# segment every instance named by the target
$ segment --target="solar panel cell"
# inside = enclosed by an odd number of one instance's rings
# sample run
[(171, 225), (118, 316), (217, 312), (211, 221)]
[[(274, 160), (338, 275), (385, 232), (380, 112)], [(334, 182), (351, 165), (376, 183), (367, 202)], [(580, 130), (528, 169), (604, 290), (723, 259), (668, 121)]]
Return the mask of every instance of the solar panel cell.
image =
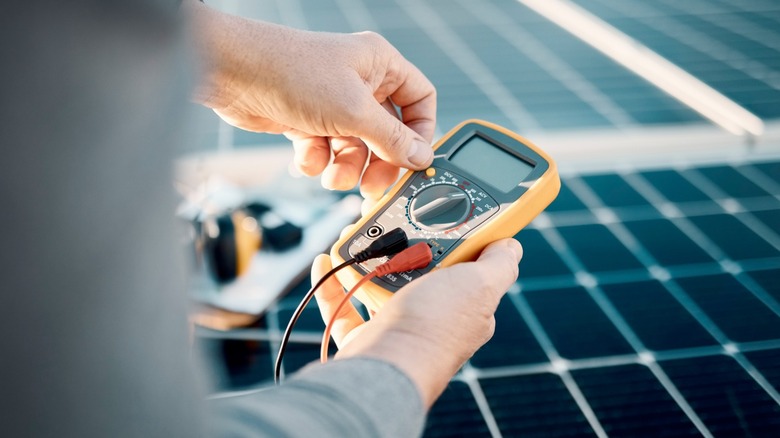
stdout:
[(500, 303), (495, 316), (496, 322), (495, 332), (491, 340), (487, 343), (469, 360), (473, 366), (480, 368), (501, 367), (501, 366), (547, 362), (547, 358), (525, 323), (508, 297), (504, 297)]
[(660, 265), (667, 267), (706, 263), (711, 263), (715, 260), (670, 221), (663, 219), (651, 220), (628, 221), (623, 224), (640, 242), (645, 249), (651, 254)]
[(717, 341), (686, 311), (678, 301), (673, 298), (662, 284), (656, 281), (645, 281), (643, 282), (602, 285), (601, 288), (629, 325), (648, 349), (659, 351), (717, 345)]
[(753, 364), (777, 391), (780, 391), (780, 349), (768, 349), (770, 350), (756, 351), (744, 353), (745, 357)]
[(588, 271), (596, 273), (637, 269), (643, 269), (642, 265), (630, 251), (624, 246), (617, 239), (604, 225), (593, 225), (562, 227), (557, 229)]
[(711, 201), (711, 199), (703, 192), (692, 184), (685, 178), (675, 170), (666, 169), (668, 170), (659, 170), (640, 172), (639, 174), (647, 180), (668, 200), (675, 203), (683, 203), (692, 202)]
[(698, 435), (697, 429), (649, 370), (642, 365), (626, 365), (591, 369), (573, 370), (572, 374), (609, 437), (683, 437)]
[(596, 435), (559, 377), (552, 374), (536, 374), (532, 375), (479, 380), (499, 428), (504, 436), (531, 437), (587, 437)]
[(491, 435), (484, 419), (468, 386), (464, 382), (452, 381), (432, 407), (428, 416), (423, 437), (429, 438), (461, 436), (478, 437)]
[(776, 257), (780, 255), (777, 249), (768, 243), (733, 216), (725, 214), (715, 214), (717, 215), (694, 216), (688, 218), (731, 258), (738, 261), (762, 258)]
[(637, 192), (622, 178), (615, 174), (603, 174), (584, 176), (582, 178), (598, 195), (601, 200), (606, 206), (613, 207), (621, 207), (644, 206), (649, 205), (648, 201)]
[(725, 193), (735, 198), (756, 197), (771, 196), (770, 194), (738, 172), (732, 166), (715, 166), (711, 167), (698, 168), (697, 170), (704, 175), (719, 188)]
[(752, 271), (747, 274), (758, 283), (768, 293), (777, 301), (780, 302), (780, 268), (775, 268), (771, 269)]
[(598, 306), (583, 288), (567, 288), (562, 289), (522, 292), (560, 355), (565, 358), (572, 359), (625, 354), (631, 354), (633, 350)]
[(780, 339), (780, 317), (768, 308), (740, 283), (731, 276), (726, 274), (676, 279), (678, 283), (686, 292), (730, 339), (737, 342), (743, 342), (776, 339)]
[(780, 406), (731, 358), (724, 356), (711, 356), (707, 357), (659, 362), (662, 367), (714, 436), (775, 437), (780, 429)]
[(757, 168), (767, 176), (772, 179), (780, 185), (780, 162), (763, 162), (754, 164), (752, 165)]
[(544, 238), (538, 230), (532, 229), (525, 229), (519, 233), (516, 237), (523, 245), (524, 253), (523, 259), (520, 264), (520, 277), (521, 281), (529, 278), (571, 275), (571, 272), (564, 263), (561, 258)]
[(775, 233), (780, 233), (780, 209), (775, 209), (773, 210), (755, 211), (751, 213), (762, 222), (767, 227)]
[(566, 183), (565, 179), (563, 179), (560, 191), (554, 202), (544, 211), (549, 213), (575, 211), (586, 211), (588, 210), (584, 203), (573, 193)]

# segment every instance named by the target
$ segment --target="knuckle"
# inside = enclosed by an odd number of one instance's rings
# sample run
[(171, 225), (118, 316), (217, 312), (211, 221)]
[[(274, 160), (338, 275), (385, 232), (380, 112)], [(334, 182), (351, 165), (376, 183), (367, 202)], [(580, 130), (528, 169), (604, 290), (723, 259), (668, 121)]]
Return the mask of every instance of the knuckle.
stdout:
[(381, 35), (373, 31), (365, 31), (357, 33), (367, 45), (375, 49), (380, 49), (384, 44), (389, 44), (385, 38)]
[(406, 139), (406, 134), (401, 123), (394, 123), (389, 133), (389, 135), (384, 145), (386, 149), (389, 153), (394, 154), (401, 152), (403, 149), (404, 143)]

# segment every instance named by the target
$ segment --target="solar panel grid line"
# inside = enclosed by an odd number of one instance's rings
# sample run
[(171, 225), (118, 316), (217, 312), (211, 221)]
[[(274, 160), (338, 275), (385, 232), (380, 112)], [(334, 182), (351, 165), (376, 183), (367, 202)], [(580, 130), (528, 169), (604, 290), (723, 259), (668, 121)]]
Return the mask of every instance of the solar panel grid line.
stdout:
[(362, 31), (366, 30), (378, 32), (380, 28), (363, 0), (335, 0), (339, 9), (350, 25), (353, 31)]
[[(762, 63), (748, 57), (726, 45), (713, 40), (706, 35), (683, 24), (671, 16), (661, 13), (656, 9), (644, 3), (623, 0), (616, 2), (612, 1), (596, 0), (608, 7), (620, 12), (641, 22), (649, 27), (672, 37), (678, 41), (727, 65), (735, 70), (740, 71), (756, 80), (780, 91), (780, 74)], [(647, 19), (643, 14), (656, 19)]]
[(753, 364), (745, 355), (740, 352), (735, 352), (731, 355), (736, 361), (747, 373), (779, 406), (780, 404), (780, 393), (768, 380)]
[[(637, 335), (597, 285), (593, 284), (584, 284), (585, 289), (591, 297), (624, 338), (635, 351), (639, 357), (654, 357), (652, 352), (647, 349)], [(709, 431), (696, 413), (682, 395), (679, 390), (660, 367), (652, 360), (645, 363), (656, 378), (690, 420), (704, 436), (711, 436)], [(569, 186), (577, 195), (579, 189), (586, 197), (581, 199), (587, 207), (591, 202), (590, 208), (594, 208), (598, 205), (603, 205), (594, 193), (588, 193), (589, 189), (585, 190), (569, 179)], [(572, 252), (564, 261), (569, 260), (573, 272), (578, 272), (582, 264), (577, 259), (577, 255)], [(559, 240), (558, 245), (562, 250), (565, 246), (567, 252), (571, 252), (560, 235), (552, 240)], [(552, 237), (556, 232), (550, 229), (545, 231), (544, 235)]]
[(516, 292), (510, 292), (510, 298), (515, 307), (521, 315), (528, 325), (535, 338), (540, 345), (550, 361), (554, 372), (563, 380), (564, 385), (571, 395), (597, 436), (607, 436), (606, 432), (595, 414), (595, 413), (579, 387), (572, 377), (565, 364), (565, 361), (561, 358), (551, 340), (531, 308), (522, 295)]
[(741, 343), (740, 346), (740, 352), (747, 353), (757, 351), (771, 350), (780, 349), (780, 340), (764, 340), (760, 341), (756, 341)]
[[(515, 365), (499, 366), (488, 368), (475, 369), (478, 378), (483, 379), (491, 379), (515, 376), (520, 376), (547, 373), (554, 373), (555, 371), (550, 363), (536, 363), (534, 364), (527, 364)], [(460, 379), (456, 374), (455, 379)], [(629, 364), (634, 362), (625, 362)]]
[(543, 131), (538, 121), (514, 96), (501, 79), (496, 76), (492, 71), (431, 7), (424, 2), (417, 2), (410, 0), (394, 0), (441, 49), (484, 94), (495, 105), (503, 112), (506, 117), (514, 123), (514, 131)]
[(765, 226), (759, 221), (744, 207), (740, 201), (730, 196), (723, 191), (696, 169), (690, 168), (680, 173), (691, 183), (718, 203), (723, 208), (724, 212), (729, 214), (735, 218), (758, 236), (778, 250), (780, 250), (780, 237), (772, 230)]
[[(738, 10), (750, 13), (760, 13), (772, 11), (778, 11), (777, 4), (770, 1), (753, 0), (749, 2), (745, 2), (725, 0), (712, 0), (724, 7), (732, 8), (732, 10)], [(772, 19), (780, 24), (780, 19), (770, 17)]]
[(760, 301), (780, 318), (780, 303), (772, 296), (760, 285), (756, 282), (744, 271), (743, 271), (733, 276)]
[(547, 334), (534, 313), (518, 288), (513, 288), (507, 293), (514, 306), (528, 326), (534, 337), (539, 344), (551, 363), (551, 365), (563, 360), (557, 351), (549, 336)]
[(751, 22), (735, 14), (731, 14), (724, 8), (715, 5), (711, 2), (706, 2), (698, 0), (694, 1), (679, 2), (675, 2), (671, 0), (658, 0), (666, 6), (697, 17), (701, 19), (709, 22), (716, 26), (742, 36), (755, 42), (764, 45), (769, 48), (780, 51), (780, 40), (777, 33), (765, 28), (758, 23)]
[(568, 370), (562, 370), (558, 372), (558, 376), (562, 381), (582, 413), (597, 436), (606, 438), (608, 435), (590, 404), (571, 374)]
[(304, 15), (302, 6), (298, 0), (275, 0), (280, 19), (283, 24), (300, 29), (310, 29), (309, 25)]
[(661, 384), (701, 434), (706, 437), (712, 438), (713, 435), (685, 397), (666, 373), (655, 360), (645, 363), (653, 375)]
[[(637, 121), (632, 117), (609, 97), (600, 91), (596, 86), (574, 69), (569, 64), (530, 33), (526, 31), (517, 23), (497, 9), (491, 2), (482, 2), (479, 7), (469, 8), (475, 17), (486, 25), (496, 30), (498, 34), (518, 50), (536, 63), (563, 86), (570, 90), (595, 111), (603, 116), (618, 128), (635, 125)], [(463, 0), (458, 1), (464, 8), (468, 8), (469, 3)]]
[[(681, 288), (673, 287), (677, 284), (667, 277), (664, 282), (670, 290), (677, 289), (673, 295), (678, 296), (682, 303), (699, 321), (722, 344), (732, 346), (728, 338), (708, 316), (694, 303)], [(663, 370), (654, 360), (647, 363), (653, 373), (700, 430), (705, 435), (709, 434), (704, 425), (680, 392)], [(779, 393), (760, 372), (752, 364), (745, 356), (739, 353), (738, 349), (735, 345), (731, 348), (723, 348), (727, 351), (734, 349), (730, 354), (761, 388), (765, 391), (780, 405)], [(606, 225), (623, 243), (630, 250), (650, 269), (654, 262), (651, 256), (642, 250), (641, 244), (630, 236), (628, 231), (617, 226), (617, 224)], [(583, 185), (581, 179), (569, 180), (569, 186), (583, 201), (586, 205), (590, 204), (590, 208), (603, 208), (603, 204), (598, 200), (598, 195)], [(614, 310), (616, 314), (610, 318), (624, 336), (634, 332), (620, 330), (623, 325), (630, 330), (627, 323), (598, 288), (594, 287), (592, 296), (597, 300), (603, 309), (610, 312)], [(632, 345), (642, 356), (643, 352), (637, 348), (644, 348), (641, 342)], [(632, 338), (626, 337), (627, 341), (632, 342)]]
[(780, 200), (780, 183), (778, 183), (774, 180), (770, 178), (753, 166), (749, 164), (745, 165), (734, 166), (734, 169), (749, 180), (766, 191), (776, 199)]
[(502, 438), (502, 434), (498, 424), (480, 384), (474, 369), (467, 363), (458, 375), (459, 380), (466, 383), (489, 430), (493, 438)]
[[(704, 233), (700, 230), (684, 215), (680, 214), (681, 215), (667, 216), (670, 221), (675, 225), (688, 237), (698, 245), (715, 260), (722, 264), (724, 260), (730, 261), (729, 257)], [(624, 179), (637, 191), (654, 205), (675, 205), (668, 200), (645, 179), (639, 174), (633, 173), (625, 176)], [(719, 211), (712, 211), (714, 213)]]
[[(722, 343), (710, 346), (690, 347), (668, 350), (653, 351), (651, 355), (655, 362), (662, 362), (671, 360), (700, 358), (733, 354), (734, 352), (745, 353), (780, 349), (780, 340), (770, 340), (733, 343), (726, 338)], [(636, 353), (572, 359), (563, 359), (559, 366), (564, 365), (570, 371), (638, 364), (646, 365), (650, 356), (644, 355), (645, 360)], [(517, 376), (521, 376), (545, 373), (556, 373), (557, 369), (550, 363), (539, 363), (535, 364), (512, 365), (489, 368), (472, 368), (478, 379), (490, 379)], [(457, 374), (454, 380), (463, 380)]]
[[(693, 315), (722, 345), (733, 345), (726, 335), (717, 326), (687, 295), (674, 281), (666, 280), (667, 287)], [(760, 372), (752, 364), (745, 356), (739, 353), (738, 347), (734, 344), (731, 355), (738, 363), (753, 379), (763, 389), (774, 399), (776, 403), (780, 404), (780, 394)], [(744, 275), (742, 281), (750, 292), (776, 313), (780, 308), (775, 300), (770, 296), (758, 285)], [(587, 204), (598, 197), (594, 192), (581, 199)], [(581, 190), (585, 187), (578, 187), (576, 182), (570, 185), (573, 191)], [(714, 187), (707, 187), (714, 195), (718, 194)], [(625, 245), (634, 251), (642, 246), (633, 246)], [(644, 257), (640, 254), (636, 254), (641, 261)], [(700, 184), (699, 188), (707, 192)], [(600, 206), (597, 202), (594, 207)], [(732, 348), (726, 348), (727, 352)], [(666, 379), (669, 377), (663, 374)]]
[[(709, 330), (712, 335), (722, 343), (731, 342), (728, 338), (706, 314), (671, 278), (658, 278), (670, 291), (675, 290), (673, 294), (694, 316), (698, 316), (699, 322)], [(776, 301), (757, 284), (745, 275), (738, 275), (742, 272), (740, 267), (739, 272), (735, 272), (737, 280), (742, 282), (746, 289), (779, 316), (780, 307)], [(653, 269), (654, 263), (652, 256), (642, 249), (642, 245), (637, 241), (629, 242), (630, 234), (627, 229), (620, 230), (619, 226), (613, 225), (612, 231), (621, 233), (617, 236), (631, 250), (637, 251), (636, 255), (645, 265), (649, 270)], [(656, 200), (663, 202), (662, 195), (653, 192), (652, 188), (646, 186), (641, 189), (651, 196), (650, 201)], [(594, 192), (585, 197), (592, 202), (597, 196)], [(586, 187), (578, 187), (574, 182), (571, 189), (585, 191)]]
[(517, 0), (538, 12), (609, 57), (670, 95), (684, 105), (731, 133), (747, 139), (762, 134), (764, 129), (763, 121), (740, 105), (654, 51), (602, 19), (567, 0)]

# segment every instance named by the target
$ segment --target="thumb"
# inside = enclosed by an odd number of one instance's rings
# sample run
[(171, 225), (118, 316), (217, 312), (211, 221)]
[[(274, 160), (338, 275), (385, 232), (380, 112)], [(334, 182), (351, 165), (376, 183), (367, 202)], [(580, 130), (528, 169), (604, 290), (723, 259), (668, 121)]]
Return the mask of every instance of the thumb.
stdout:
[(433, 150), (429, 142), (416, 132), (399, 120), (378, 103), (371, 105), (370, 114), (364, 114), (360, 119), (360, 124), (352, 135), (360, 138), (382, 160), (398, 166), (410, 169), (420, 170), (430, 165), (433, 159)]

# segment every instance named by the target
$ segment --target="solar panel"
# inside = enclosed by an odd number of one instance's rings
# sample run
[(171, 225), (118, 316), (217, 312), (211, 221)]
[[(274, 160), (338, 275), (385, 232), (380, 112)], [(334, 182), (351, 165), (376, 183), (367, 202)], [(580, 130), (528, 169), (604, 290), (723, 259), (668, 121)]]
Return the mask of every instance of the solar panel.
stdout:
[(743, 2), (650, 0), (573, 0), (578, 4), (684, 69), (762, 118), (769, 119), (780, 117), (780, 29), (776, 17), (780, 12), (780, 5), (776, 2), (749, 1)]
[[(566, 175), (558, 198), (541, 217), (516, 236), (526, 249), (519, 280), (497, 308), (495, 335), (459, 373), (430, 412), (424, 436), (777, 436), (780, 418), (780, 161), (757, 159)], [(705, 123), (698, 115), (514, 0), (471, 3), (465, 1), (281, 0), (241, 5), (246, 15), (317, 30), (339, 31), (378, 30), (429, 76), (439, 89), (439, 124), (444, 130), (467, 117), (478, 116), (530, 133), (588, 128), (620, 128), (653, 125)], [(579, 4), (657, 51), (764, 118), (780, 117), (780, 96), (772, 85), (780, 64), (778, 30), (780, 7), (772, 2), (575, 0)], [(223, 333), (198, 330), (203, 349), (221, 354), (214, 390), (241, 389), (268, 380), (281, 329), (308, 285), (305, 280), (252, 328)], [(322, 325), (316, 308), (306, 310), (284, 363), (287, 374), (316, 359)], [(256, 144), (266, 140), (222, 127), (211, 137), (235, 147)], [(741, 64), (736, 52), (755, 54), (756, 65)]]

